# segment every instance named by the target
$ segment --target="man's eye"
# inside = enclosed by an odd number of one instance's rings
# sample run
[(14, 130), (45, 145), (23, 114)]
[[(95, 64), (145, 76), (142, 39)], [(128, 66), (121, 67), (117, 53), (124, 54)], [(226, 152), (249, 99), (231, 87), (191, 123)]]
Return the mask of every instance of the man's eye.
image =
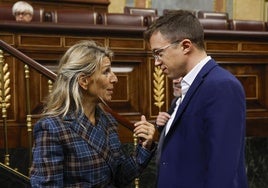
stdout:
[(163, 54), (162, 51), (157, 54), (159, 55), (157, 56), (162, 57)]
[(158, 56), (162, 56), (162, 54), (163, 50), (159, 50), (156, 52)]

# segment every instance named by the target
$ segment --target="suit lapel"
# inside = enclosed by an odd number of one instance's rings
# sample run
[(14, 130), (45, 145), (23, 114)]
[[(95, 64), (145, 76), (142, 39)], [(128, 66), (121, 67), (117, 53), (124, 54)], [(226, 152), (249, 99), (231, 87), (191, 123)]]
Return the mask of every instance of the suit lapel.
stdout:
[(216, 66), (217, 66), (216, 62), (212, 59), (211, 60), (207, 62), (197, 75), (193, 82), (189, 88), (177, 111), (177, 112), (170, 128), (170, 129), (165, 137), (165, 139), (164, 144), (168, 138), (173, 133), (175, 128), (178, 127), (179, 123), (180, 120), (182, 115), (194, 94), (198, 88), (202, 83), (205, 77), (209, 72), (211, 70)]

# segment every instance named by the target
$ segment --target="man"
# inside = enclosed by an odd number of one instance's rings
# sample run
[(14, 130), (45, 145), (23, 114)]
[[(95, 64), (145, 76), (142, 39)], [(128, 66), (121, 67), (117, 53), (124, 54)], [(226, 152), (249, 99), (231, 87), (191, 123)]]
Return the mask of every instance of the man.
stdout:
[(163, 130), (161, 134), (163, 141), (158, 152), (159, 157), (157, 187), (174, 188), (247, 188), (247, 182), (244, 157), (245, 137), (245, 123), (246, 115), (245, 94), (240, 82), (229, 72), (220, 67), (211, 57), (207, 55), (204, 45), (204, 34), (203, 29), (199, 21), (191, 12), (180, 10), (178, 11), (172, 11), (156, 20), (144, 33), (145, 39), (150, 45), (155, 61), (155, 66), (160, 66), (163, 72), (171, 79), (182, 77), (181, 86), (182, 95), (180, 101), (174, 111), (175, 114), (169, 127), (165, 126), (165, 131)]
[(28, 3), (24, 1), (19, 1), (15, 3), (12, 8), (12, 12), (17, 22), (30, 22), (32, 20), (33, 16), (33, 7)]

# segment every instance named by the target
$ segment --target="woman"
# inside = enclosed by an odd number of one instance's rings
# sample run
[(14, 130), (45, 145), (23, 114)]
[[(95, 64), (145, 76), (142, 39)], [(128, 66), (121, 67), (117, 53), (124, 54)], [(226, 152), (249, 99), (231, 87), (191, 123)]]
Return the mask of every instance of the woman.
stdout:
[(12, 8), (12, 13), (15, 18), (17, 22), (31, 22), (31, 21), (33, 17), (34, 11), (32, 6), (28, 3), (24, 1), (19, 1), (15, 3)]
[(93, 41), (82, 41), (69, 48), (61, 60), (59, 66), (58, 75), (53, 90), (49, 96), (47, 102), (43, 115), (44, 117), (38, 121), (34, 127), (33, 163), (30, 171), (32, 187), (97, 187), (123, 187), (137, 177), (147, 165), (154, 153), (155, 148), (152, 140), (155, 132), (154, 127), (149, 124), (137, 124), (133, 132), (142, 140), (137, 148), (136, 156), (127, 156), (122, 152), (117, 130), (117, 123), (111, 115), (103, 110), (98, 104), (101, 102), (110, 101), (112, 97), (114, 84), (118, 81), (111, 69), (111, 63), (112, 51), (98, 45)]

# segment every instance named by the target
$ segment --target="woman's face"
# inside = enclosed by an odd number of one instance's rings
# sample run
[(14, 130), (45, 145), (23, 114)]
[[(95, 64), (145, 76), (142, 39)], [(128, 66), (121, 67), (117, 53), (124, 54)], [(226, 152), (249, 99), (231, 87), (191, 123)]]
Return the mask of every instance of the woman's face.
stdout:
[(118, 80), (115, 74), (112, 72), (111, 67), (111, 62), (109, 58), (108, 57), (104, 57), (101, 63), (99, 70), (96, 70), (96, 71), (93, 75), (89, 77), (89, 86), (88, 91), (90, 95), (95, 98), (99, 101), (99, 98), (103, 99), (105, 101), (111, 101), (114, 87), (114, 84), (118, 82)]

